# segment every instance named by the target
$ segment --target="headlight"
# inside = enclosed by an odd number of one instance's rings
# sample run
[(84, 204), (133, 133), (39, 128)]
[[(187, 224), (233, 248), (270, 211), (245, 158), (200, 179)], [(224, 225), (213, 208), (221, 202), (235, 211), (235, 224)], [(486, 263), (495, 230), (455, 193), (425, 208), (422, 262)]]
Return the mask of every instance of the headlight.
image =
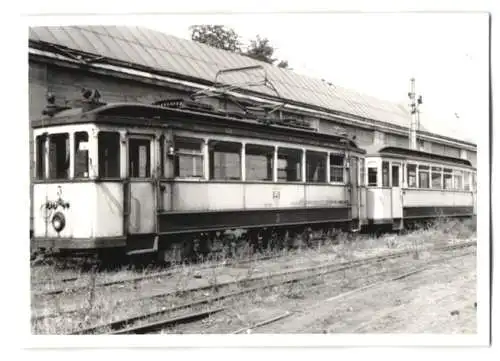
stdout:
[(65, 219), (64, 215), (60, 212), (56, 212), (58, 213), (55, 213), (52, 219), (52, 225), (54, 229), (58, 232), (62, 231), (64, 229), (65, 225)]

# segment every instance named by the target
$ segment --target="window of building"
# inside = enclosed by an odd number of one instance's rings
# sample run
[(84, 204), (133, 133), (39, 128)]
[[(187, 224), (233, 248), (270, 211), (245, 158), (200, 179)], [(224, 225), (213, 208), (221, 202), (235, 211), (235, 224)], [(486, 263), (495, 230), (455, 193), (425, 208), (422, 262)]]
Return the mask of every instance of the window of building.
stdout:
[(306, 182), (315, 182), (319, 183), (326, 182), (326, 158), (327, 154), (325, 153), (309, 151), (306, 151)]
[(435, 189), (442, 189), (441, 181), (442, 179), (442, 168), (440, 167), (432, 167), (432, 171), (431, 175), (432, 179), (432, 188)]
[(430, 187), (429, 176), (429, 166), (421, 165), (418, 166), (419, 176), (419, 188), (428, 188)]
[(368, 170), (368, 186), (372, 186), (375, 187), (378, 185), (377, 172), (377, 168), (375, 167), (369, 167)]
[(74, 135), (74, 152), (75, 156), (74, 167), (74, 178), (87, 178), (89, 175), (89, 138), (87, 132), (76, 132)]
[(278, 170), (277, 175), (278, 181), (283, 181), (294, 182), (302, 180), (302, 150), (283, 148), (278, 148)]
[(210, 169), (210, 179), (215, 180), (241, 180), (241, 170), (240, 166), (241, 162), (241, 144), (239, 143), (212, 141), (209, 143)]
[(385, 187), (390, 187), (389, 180), (389, 162), (385, 161), (384, 161), (382, 163), (382, 186)]
[(245, 145), (245, 158), (246, 180), (267, 181), (273, 181), (273, 169), (274, 147), (250, 144)]
[(98, 133), (98, 146), (99, 178), (120, 178), (120, 134), (117, 132), (110, 132), (102, 131)]
[(203, 177), (203, 157), (202, 148), (203, 140), (190, 138), (174, 137), (175, 151), (175, 177), (196, 178)]
[(453, 176), (452, 169), (446, 168), (444, 168), (443, 175), (443, 183), (444, 189), (453, 189)]
[(407, 173), (408, 187), (412, 188), (416, 188), (417, 186), (417, 166), (414, 164), (407, 164)]
[(35, 163), (36, 171), (36, 178), (39, 179), (44, 179), (45, 177), (46, 171), (45, 167), (46, 165), (45, 161), (46, 153), (46, 137), (45, 135), (41, 135), (36, 137), (36, 165)]
[(69, 133), (60, 133), (56, 134), (49, 134), (49, 179), (67, 179), (69, 176), (70, 152), (69, 141)]
[(400, 166), (398, 165), (392, 165), (392, 187), (399, 187), (400, 185), (399, 172)]
[(344, 155), (342, 154), (331, 154), (330, 157), (330, 182), (344, 182)]
[(133, 138), (129, 138), (129, 176), (132, 178), (147, 178), (151, 177), (151, 141), (148, 139)]
[(459, 190), (463, 190), (463, 172), (461, 171), (455, 171), (454, 176), (454, 189)]

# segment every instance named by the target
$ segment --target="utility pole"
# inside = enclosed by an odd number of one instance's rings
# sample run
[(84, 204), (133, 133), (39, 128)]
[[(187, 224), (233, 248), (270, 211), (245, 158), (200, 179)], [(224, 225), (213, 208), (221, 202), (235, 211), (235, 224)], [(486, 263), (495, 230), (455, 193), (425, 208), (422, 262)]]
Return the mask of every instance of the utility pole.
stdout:
[(410, 101), (409, 108), (410, 106), (411, 119), (409, 139), (409, 145), (410, 149), (417, 150), (417, 131), (419, 128), (420, 116), (419, 105), (422, 104), (422, 95), (417, 96), (415, 92), (415, 79), (411, 77), (410, 82), (410, 91), (408, 94)]

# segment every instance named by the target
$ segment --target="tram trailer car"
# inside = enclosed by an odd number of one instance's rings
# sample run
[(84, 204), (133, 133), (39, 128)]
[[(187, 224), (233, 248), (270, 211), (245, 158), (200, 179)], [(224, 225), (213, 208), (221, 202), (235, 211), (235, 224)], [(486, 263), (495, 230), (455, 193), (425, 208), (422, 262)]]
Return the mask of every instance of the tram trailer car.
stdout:
[(476, 216), (476, 171), (468, 160), (403, 148), (390, 146), (374, 147), (366, 148), (366, 205), (367, 227), (371, 229), (384, 229), (400, 230), (409, 224), (417, 223), (442, 217), (459, 218), (466, 218)]
[(43, 118), (32, 122), (34, 142), (35, 175), (32, 200), (33, 218), (32, 249), (46, 248), (64, 251), (103, 251), (132, 254), (154, 252), (163, 258), (178, 259), (190, 254), (195, 246), (202, 252), (209, 252), (220, 231), (231, 229), (245, 229), (248, 242), (254, 243), (259, 239), (303, 234), (309, 227), (340, 228), (346, 231), (359, 230), (365, 221), (364, 157), (366, 152), (346, 137), (322, 134), (290, 124), (271, 124), (210, 110), (184, 108), (169, 101), (151, 105), (131, 103), (104, 104), (88, 98), (75, 106), (56, 106), (52, 97)]

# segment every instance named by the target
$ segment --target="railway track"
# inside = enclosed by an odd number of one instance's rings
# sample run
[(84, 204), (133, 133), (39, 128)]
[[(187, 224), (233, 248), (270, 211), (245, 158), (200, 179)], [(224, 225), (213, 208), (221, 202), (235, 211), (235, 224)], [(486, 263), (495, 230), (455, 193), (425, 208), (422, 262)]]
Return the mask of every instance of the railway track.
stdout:
[[(173, 307), (153, 311), (107, 323), (97, 325), (75, 331), (71, 334), (82, 334), (111, 333), (115, 334), (126, 333), (142, 333), (142, 326), (149, 330), (165, 328), (172, 325), (199, 319), (207, 316), (222, 308), (198, 309), (208, 306), (249, 293), (268, 288), (306, 280), (333, 273), (366, 265), (371, 266), (376, 263), (408, 255), (414, 251), (405, 251), (375, 257), (371, 257), (342, 264), (330, 264), (270, 274), (259, 276), (247, 281), (255, 282), (264, 278), (271, 278), (286, 277), (269, 282), (242, 287), (236, 291), (219, 292), (214, 296), (205, 297)], [(443, 251), (455, 250), (474, 246), (477, 242), (468, 242), (449, 246), (433, 248), (436, 250)], [(426, 267), (434, 263), (458, 256), (452, 256), (447, 258), (442, 257), (426, 262)], [(229, 282), (225, 285), (219, 285), (220, 288), (230, 285), (237, 285), (240, 281)], [(167, 293), (145, 297), (146, 299), (168, 295)], [(208, 288), (206, 287), (187, 290), (185, 292), (193, 292)], [(391, 271), (370, 275), (379, 277)], [(186, 310), (192, 310), (189, 312), (180, 312)], [(366, 275), (359, 278), (370, 277)], [(411, 272), (421, 272), (414, 270)]]
[[(146, 275), (137, 276), (107, 281), (98, 282), (93, 286), (98, 288), (129, 283), (134, 283), (155, 278), (168, 277), (178, 272), (182, 272), (182, 266), (177, 266), (163, 271), (150, 273)], [(250, 263), (263, 261), (272, 259), (278, 257), (275, 255), (267, 255), (265, 256), (255, 257), (239, 260), (232, 260), (228, 259), (221, 263), (202, 264), (197, 266), (197, 270), (204, 270), (230, 266), (235, 267), (242, 266)], [(49, 290), (44, 290), (34, 293), (34, 296), (50, 296), (65, 293), (73, 293), (78, 291), (87, 289), (89, 285), (76, 285), (74, 286), (68, 285)], [(65, 283), (79, 281), (78, 277), (70, 277), (54, 280), (58, 283)], [(55, 281), (53, 280), (45, 280), (33, 283), (34, 286), (44, 285)], [(86, 281), (90, 281), (91, 275), (89, 275)], [(288, 255), (293, 255), (293, 253), (289, 251)]]

